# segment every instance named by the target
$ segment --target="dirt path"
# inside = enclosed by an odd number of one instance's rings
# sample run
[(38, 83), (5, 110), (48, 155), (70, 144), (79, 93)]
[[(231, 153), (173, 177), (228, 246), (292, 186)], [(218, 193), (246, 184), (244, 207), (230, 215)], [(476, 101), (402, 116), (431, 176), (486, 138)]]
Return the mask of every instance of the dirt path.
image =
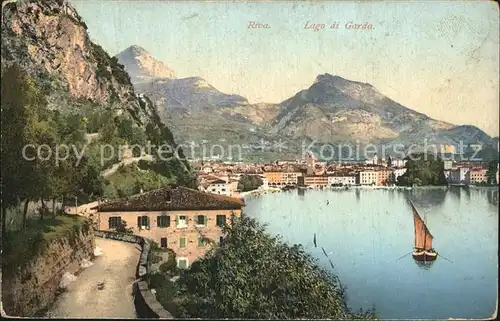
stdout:
[[(105, 239), (95, 238), (96, 245), (102, 250), (102, 254), (94, 259), (93, 265), (83, 270), (74, 282), (70, 284), (66, 291), (59, 296), (54, 305), (47, 314), (47, 318), (136, 318), (132, 292), (132, 285), (135, 279), (136, 268), (139, 261), (140, 251), (135, 244)], [(98, 282), (105, 282), (103, 290), (98, 289)]]

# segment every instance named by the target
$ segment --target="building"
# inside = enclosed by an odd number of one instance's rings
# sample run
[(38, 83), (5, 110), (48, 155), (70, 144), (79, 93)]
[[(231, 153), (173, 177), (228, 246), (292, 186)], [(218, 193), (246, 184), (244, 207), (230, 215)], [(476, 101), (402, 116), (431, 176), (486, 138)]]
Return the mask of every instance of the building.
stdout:
[(449, 170), (453, 168), (453, 161), (451, 160), (445, 160), (443, 161), (444, 165), (444, 170)]
[(202, 183), (200, 189), (201, 191), (216, 194), (229, 196), (233, 196), (232, 195), (236, 189), (232, 190), (230, 184), (224, 180), (220, 179), (219, 180), (213, 181), (209, 183)]
[(219, 243), (223, 237), (221, 226), (230, 222), (233, 216), (240, 216), (244, 204), (242, 200), (225, 196), (206, 193), (183, 187), (168, 187), (161, 189), (155, 190), (114, 201), (108, 202), (100, 205), (96, 214), (92, 216), (99, 230), (114, 230), (121, 224), (126, 224), (127, 228), (132, 228), (134, 234), (152, 239), (164, 248), (170, 248), (176, 253), (178, 268), (187, 268), (197, 259), (201, 257), (210, 249), (211, 245)]
[(314, 175), (308, 176), (307, 174), (304, 178), (304, 182), (305, 186), (312, 187), (320, 188), (321, 187), (326, 187), (329, 185), (328, 180), (328, 176), (318, 176)]
[(474, 168), (470, 170), (466, 173), (466, 175), (465, 180), (466, 184), (476, 184), (487, 183), (488, 178), (487, 174), (488, 170), (483, 168)]
[(307, 156), (306, 163), (306, 174), (309, 175), (314, 175), (315, 170), (316, 166), (317, 159), (313, 153), (311, 152), (309, 152)]
[(359, 179), (356, 181), (358, 181), (360, 185), (375, 185), (377, 184), (378, 174), (377, 176), (377, 171), (373, 170), (366, 170), (364, 171), (360, 171), (358, 174)]
[(377, 170), (377, 181), (376, 185), (382, 186), (387, 185), (391, 182), (391, 177), (392, 172), (388, 169), (381, 169)]
[(390, 181), (393, 182), (397, 182), (399, 177), (403, 175), (406, 171), (407, 169), (405, 167), (402, 167), (398, 168), (393, 168), (391, 173), (391, 177)]
[(356, 176), (354, 175), (331, 175), (333, 176), (328, 176), (328, 184), (329, 186), (334, 185), (340, 185), (340, 184), (344, 186), (349, 185), (355, 185), (356, 183)]
[(452, 184), (468, 184), (467, 180), (467, 176), (469, 171), (469, 167), (457, 167), (459, 168), (451, 169), (450, 172), (449, 176), (449, 180), (448, 182)]
[(392, 166), (395, 167), (404, 167), (406, 164), (407, 160), (403, 159), (392, 159), (391, 162), (392, 162)]
[(291, 172), (277, 171), (274, 171), (270, 172), (264, 172), (263, 175), (264, 177), (267, 181), (269, 186), (276, 186), (280, 187), (283, 186), (298, 185), (298, 177), (302, 176), (304, 174), (301, 172)]

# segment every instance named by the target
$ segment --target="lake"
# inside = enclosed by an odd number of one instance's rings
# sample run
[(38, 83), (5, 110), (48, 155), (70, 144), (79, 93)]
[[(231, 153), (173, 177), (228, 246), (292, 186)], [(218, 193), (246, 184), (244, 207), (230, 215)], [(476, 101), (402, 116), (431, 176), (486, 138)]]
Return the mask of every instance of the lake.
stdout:
[[(462, 189), (457, 187), (404, 190), (371, 190), (367, 189), (335, 190), (294, 190), (286, 192), (247, 197), (245, 213), (268, 225), (268, 231), (272, 234), (280, 234), (289, 244), (302, 244), (307, 251), (318, 260), (319, 265), (326, 269), (332, 269), (320, 248), (324, 247), (335, 266), (334, 270), (347, 290), (348, 305), (354, 309), (375, 307), (379, 317), (385, 319), (486, 318), (492, 316), (496, 308), (498, 265), (498, 188), (478, 188)], [(407, 199), (412, 200), (434, 237), (433, 246), (441, 256), (429, 266), (424, 268), (416, 264), (411, 255), (397, 259), (413, 250), (414, 241), (414, 229), (412, 212)], [(317, 236), (317, 249), (313, 243), (314, 232)], [(446, 261), (443, 256), (453, 262)]]

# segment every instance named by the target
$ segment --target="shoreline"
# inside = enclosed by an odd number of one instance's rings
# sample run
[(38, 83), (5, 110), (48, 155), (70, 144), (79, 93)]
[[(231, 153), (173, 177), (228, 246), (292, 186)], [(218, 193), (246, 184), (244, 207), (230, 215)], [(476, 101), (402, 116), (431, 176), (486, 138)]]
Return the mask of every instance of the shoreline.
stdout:
[(493, 189), (497, 189), (500, 187), (493, 185), (488, 185), (484, 186), (480, 185), (454, 185), (432, 186), (433, 185), (425, 186), (416, 186), (412, 187), (408, 186), (361, 186), (351, 185), (353, 186), (331, 187), (325, 187), (321, 188), (317, 187), (295, 187), (289, 190), (284, 190), (281, 188), (276, 188), (270, 187), (266, 189), (258, 189), (250, 191), (240, 193), (239, 196), (243, 198), (247, 196), (259, 196), (263, 194), (272, 193), (277, 193), (285, 191), (296, 190), (330, 190), (335, 191), (358, 190), (411, 190), (438, 189), (461, 188), (472, 188), (476, 189), (481, 188)]

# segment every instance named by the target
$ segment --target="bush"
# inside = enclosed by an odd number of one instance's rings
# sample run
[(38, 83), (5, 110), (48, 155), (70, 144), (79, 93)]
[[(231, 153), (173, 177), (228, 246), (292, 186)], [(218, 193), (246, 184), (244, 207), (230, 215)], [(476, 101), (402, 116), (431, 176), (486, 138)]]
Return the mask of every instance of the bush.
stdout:
[(299, 245), (288, 246), (277, 237), (273, 237), (266, 233), (264, 227), (255, 220), (246, 216), (234, 220), (233, 225), (223, 228), (226, 234), (224, 246), (212, 249), (205, 257), (194, 262), (190, 268), (182, 273), (177, 283), (178, 290), (175, 309), (177, 318), (229, 318), (272, 319), (328, 319), (374, 318), (373, 311), (354, 313), (347, 306), (343, 288), (336, 276), (330, 272), (319, 267), (311, 256)]

